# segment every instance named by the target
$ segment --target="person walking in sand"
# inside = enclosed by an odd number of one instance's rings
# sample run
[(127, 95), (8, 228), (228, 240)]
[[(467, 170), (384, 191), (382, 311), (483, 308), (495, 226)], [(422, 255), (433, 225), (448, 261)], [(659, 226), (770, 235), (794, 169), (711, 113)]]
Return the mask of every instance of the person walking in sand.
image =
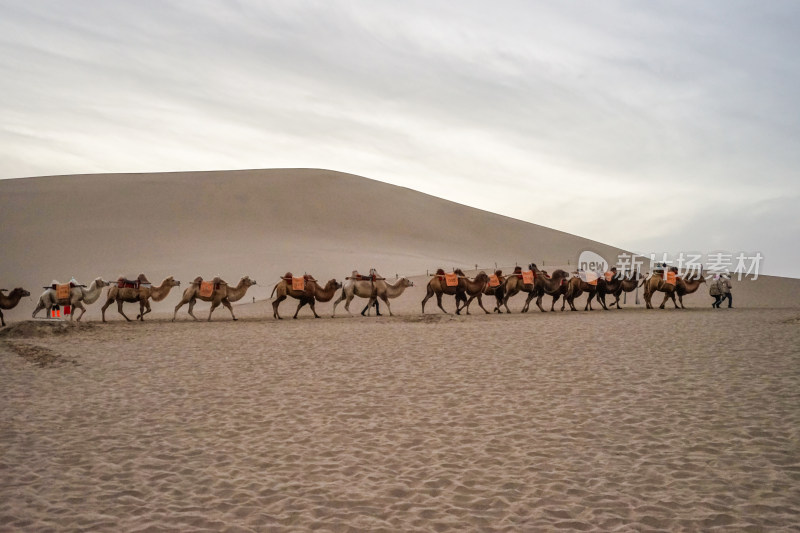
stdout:
[(728, 308), (732, 308), (732, 295), (731, 290), (732, 286), (730, 281), (730, 277), (726, 274), (722, 274), (720, 281), (720, 288), (722, 296), (721, 300), (717, 305), (718, 309), (727, 299), (728, 303)]
[(722, 298), (722, 293), (720, 280), (719, 276), (715, 275), (709, 286), (709, 295), (716, 300), (712, 303), (712, 308), (718, 308)]

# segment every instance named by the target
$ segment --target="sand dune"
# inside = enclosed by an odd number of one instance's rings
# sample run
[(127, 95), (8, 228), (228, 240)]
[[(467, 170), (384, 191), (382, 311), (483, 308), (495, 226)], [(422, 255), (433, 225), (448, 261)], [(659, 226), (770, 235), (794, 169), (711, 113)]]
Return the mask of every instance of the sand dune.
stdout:
[[(99, 275), (108, 279), (145, 272), (154, 283), (170, 275), (185, 281), (200, 275), (208, 278), (218, 274), (232, 282), (247, 274), (259, 282), (247, 297), (266, 298), (277, 277), (287, 271), (312, 273), (319, 279), (342, 278), (355, 269), (376, 268), (385, 275), (417, 275), (439, 267), (490, 268), (537, 262), (542, 268), (571, 268), (582, 250), (592, 250), (612, 260), (622, 250), (562, 232), (467, 207), (396, 186), (346, 174), (320, 170), (292, 169), (239, 171), (64, 176), (1, 180), (0, 241), (0, 284), (9, 289), (17, 285), (30, 289), (34, 299), (51, 279), (66, 280), (73, 276), (86, 284)], [(741, 286), (742, 305), (780, 307), (799, 305), (800, 281), (763, 277), (758, 286)], [(6, 314), (16, 320), (28, 317), (34, 303), (24, 301), (19, 309)], [(154, 304), (154, 309), (165, 311), (177, 304), (178, 295), (170, 295), (165, 302)], [(85, 318), (98, 319), (97, 303)]]

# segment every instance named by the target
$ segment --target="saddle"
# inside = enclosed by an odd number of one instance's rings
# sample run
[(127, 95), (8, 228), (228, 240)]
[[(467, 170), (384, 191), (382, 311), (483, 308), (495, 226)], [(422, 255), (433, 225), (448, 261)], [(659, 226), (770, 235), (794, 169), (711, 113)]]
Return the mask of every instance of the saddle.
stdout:
[(140, 274), (136, 279), (128, 279), (122, 276), (120, 276), (116, 282), (118, 288), (129, 288), (137, 290), (141, 287), (147, 287), (151, 286), (149, 281), (144, 274)]
[(202, 297), (211, 297), (215, 291), (219, 290), (220, 286), (226, 283), (219, 276), (215, 277), (210, 281), (204, 281), (202, 277), (198, 276), (191, 284), (199, 286), (199, 295)]
[(502, 274), (502, 270), (496, 270), (495, 273), (489, 276), (489, 287), (494, 288), (500, 286), (504, 280)]
[(311, 281), (317, 281), (310, 275), (306, 274), (300, 277), (294, 277), (291, 272), (287, 272), (282, 278), (287, 284), (291, 284), (292, 290), (301, 291), (305, 290), (306, 282)]

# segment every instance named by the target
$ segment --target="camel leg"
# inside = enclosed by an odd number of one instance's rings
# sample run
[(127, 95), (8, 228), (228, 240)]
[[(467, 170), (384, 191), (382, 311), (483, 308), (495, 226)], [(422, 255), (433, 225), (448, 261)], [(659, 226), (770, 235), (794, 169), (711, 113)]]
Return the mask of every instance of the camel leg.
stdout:
[(309, 303), (309, 307), (310, 307), (315, 318), (320, 318), (320, 316), (316, 313), (315, 308), (315, 299), (312, 298), (310, 302)]
[[(221, 301), (221, 302), (230, 312), (234, 321), (238, 321), (238, 320), (235, 316), (230, 301), (226, 298)], [(210, 314), (209, 316), (209, 322), (210, 320)]]
[(598, 293), (597, 299), (603, 309), (607, 311), (609, 309), (608, 308), (605, 301), (605, 294)]
[[(536, 294), (532, 291), (532, 292), (528, 293), (528, 295), (521, 311), (523, 313), (527, 313), (529, 310), (530, 304), (533, 299), (535, 295)], [(539, 300), (540, 301), (541, 297)]]
[(385, 296), (381, 296), (381, 300), (384, 301), (385, 304), (389, 312), (389, 316), (393, 316), (392, 312), (390, 307), (389, 298)]
[(425, 305), (428, 300), (433, 296), (434, 292), (429, 285), (427, 289), (427, 293), (426, 295), (422, 301), (422, 312), (424, 315), (425, 309)]
[(305, 302), (301, 299), (300, 299), (295, 313), (293, 317), (293, 319), (297, 319), (298, 314), (300, 309), (304, 306), (306, 302)]
[(574, 304), (574, 297), (570, 297), (569, 299), (565, 298), (565, 300), (567, 300), (569, 305), (571, 309), (571, 311), (577, 311), (577, 310)]
[[(37, 314), (40, 310), (44, 309), (45, 306), (42, 300), (42, 298), (40, 298), (35, 309), (34, 310), (32, 314), (32, 318), (35, 318)], [(1, 311), (0, 314), (2, 314)]]
[(511, 313), (509, 308), (507, 304), (508, 300), (510, 299), (510, 295), (506, 295), (503, 299), (503, 306), (505, 307), (506, 311), (506, 313)]
[(593, 310), (591, 306), (591, 302), (595, 295), (595, 293), (588, 293), (587, 302), (584, 311), (591, 310), (589, 311)]
[(144, 315), (149, 313), (151, 312), (151, 308), (149, 302), (150, 301), (141, 301), (140, 299), (140, 313), (141, 314), (137, 315), (137, 319), (143, 321), (144, 319)]
[(112, 299), (107, 299), (106, 303), (105, 303), (101, 309), (102, 317), (102, 322), (106, 323), (105, 316), (105, 312), (106, 310), (111, 304), (114, 300)]
[[(182, 299), (176, 306), (174, 309), (174, 313), (172, 321), (174, 322), (176, 318), (178, 310), (184, 305), (188, 302)], [(191, 305), (189, 313), (191, 314)]]
[(680, 307), (681, 309), (685, 309), (685, 308), (682, 301), (682, 295), (678, 294), (678, 299), (680, 303)]
[(437, 303), (438, 307), (442, 310), (443, 313), (448, 314), (450, 314), (443, 308), (442, 303), (442, 297), (443, 293), (436, 293)]
[[(482, 303), (482, 295), (479, 293), (477, 296), (479, 307), (484, 310), (485, 314), (490, 314), (489, 311), (486, 310)], [(467, 308), (468, 313), (466, 314), (469, 314), (469, 310)]]
[(81, 315), (75, 320), (78, 322), (80, 321), (83, 315), (86, 311), (86, 309), (80, 302), (76, 302), (78, 303), (72, 304), (72, 312), (70, 315), (71, 322), (76, 312), (76, 308), (81, 310)]
[(286, 296), (278, 296), (275, 301), (272, 302), (273, 310), (273, 317), (277, 319), (282, 320), (278, 312), (278, 307), (281, 302), (286, 299)]
[(1, 309), (0, 311), (0, 327), (5, 327), (5, 324), (3, 314)]
[[(551, 312), (554, 312), (554, 309), (555, 305), (560, 298), (562, 296), (559, 294), (555, 294), (557, 295), (553, 295), (553, 299), (551, 305)], [(562, 309), (563, 311), (563, 306)]]
[[(341, 294), (339, 298), (335, 301), (334, 300), (333, 306), (332, 317), (335, 317), (336, 308), (338, 304), (346, 299), (346, 297), (344, 289), (343, 289)], [(349, 313), (349, 301), (345, 304), (345, 308)]]
[(132, 321), (124, 314), (123, 309), (123, 300), (119, 299), (121, 300), (117, 300), (118, 312), (120, 314), (129, 322)]
[(546, 310), (541, 306), (542, 298), (543, 300), (543, 295), (539, 295), (536, 299), (536, 304), (538, 308), (539, 308), (541, 312), (546, 312)]
[(668, 295), (670, 294), (665, 292), (663, 301), (659, 307), (660, 309), (664, 309), (665, 307), (665, 305), (670, 295)]

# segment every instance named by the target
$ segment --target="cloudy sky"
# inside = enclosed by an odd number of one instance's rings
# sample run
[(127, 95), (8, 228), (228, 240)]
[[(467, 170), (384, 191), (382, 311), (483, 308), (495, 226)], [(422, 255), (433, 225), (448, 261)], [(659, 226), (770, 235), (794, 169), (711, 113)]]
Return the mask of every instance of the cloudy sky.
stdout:
[(294, 167), (331, 169), (357, 174), (641, 252), (761, 252), (761, 272), (800, 277), (800, 34), (800, 3), (793, 1), (486, 2), (185, 0), (177, 1), (0, 0), (0, 178), (58, 174)]

